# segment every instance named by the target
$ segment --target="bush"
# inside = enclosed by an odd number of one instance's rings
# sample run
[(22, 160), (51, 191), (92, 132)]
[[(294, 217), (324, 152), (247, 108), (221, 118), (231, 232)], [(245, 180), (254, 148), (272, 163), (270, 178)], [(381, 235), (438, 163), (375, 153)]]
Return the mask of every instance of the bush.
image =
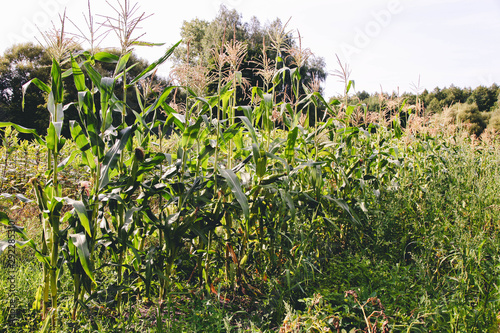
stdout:
[(468, 104), (458, 103), (453, 106), (450, 111), (450, 115), (454, 116), (456, 120), (466, 126), (469, 133), (478, 136), (483, 132), (487, 125), (485, 118), (480, 111), (476, 103)]
[(497, 109), (491, 113), (488, 125), (488, 128), (490, 128), (498, 132), (500, 132), (500, 109)]

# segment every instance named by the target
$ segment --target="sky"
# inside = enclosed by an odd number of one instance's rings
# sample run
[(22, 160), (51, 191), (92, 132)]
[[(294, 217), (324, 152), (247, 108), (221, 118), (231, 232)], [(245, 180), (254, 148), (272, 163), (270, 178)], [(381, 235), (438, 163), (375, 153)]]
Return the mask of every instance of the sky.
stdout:
[[(255, 15), (263, 25), (280, 17), (283, 23), (290, 19), (287, 28), (301, 35), (303, 48), (309, 48), (316, 56), (324, 58), (329, 73), (333, 73), (340, 68), (337, 58), (351, 70), (350, 79), (355, 81), (355, 91), (380, 92), (420, 92), (424, 89), (432, 90), (436, 87), (444, 88), (453, 85), (462, 88), (466, 87), (489, 86), (494, 83), (500, 84), (500, 0), (310, 0), (306, 1), (284, 0), (186, 0), (182, 1), (130, 0), (131, 4), (139, 4), (138, 13), (153, 14), (143, 22), (139, 34), (145, 33), (144, 41), (166, 44), (161, 47), (137, 47), (136, 52), (140, 57), (152, 62), (161, 56), (169, 46), (180, 40), (180, 28), (183, 22), (197, 18), (209, 21), (214, 20), (221, 4), (242, 14), (242, 22), (248, 22)], [(60, 27), (59, 15), (66, 11), (66, 16), (85, 32), (86, 27), (84, 16), (88, 16), (88, 0), (19, 0), (10, 2), (0, 13), (0, 49), (2, 53), (15, 43), (43, 40), (38, 32)], [(111, 5), (117, 8), (118, 0), (90, 1), (96, 24), (105, 20), (100, 15), (117, 16)], [(322, 85), (326, 98), (342, 94), (344, 85), (332, 74)], [(101, 46), (118, 46), (116, 39), (111, 36)], [(159, 71), (161, 75), (167, 76), (171, 65), (165, 64)], [(77, 32), (76, 28), (71, 24), (66, 24), (66, 30)]]

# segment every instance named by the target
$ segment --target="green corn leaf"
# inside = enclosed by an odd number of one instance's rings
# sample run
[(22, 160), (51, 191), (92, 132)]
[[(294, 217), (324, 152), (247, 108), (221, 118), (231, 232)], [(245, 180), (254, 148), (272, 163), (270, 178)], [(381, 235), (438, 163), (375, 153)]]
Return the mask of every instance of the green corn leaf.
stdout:
[(63, 96), (64, 94), (62, 78), (62, 71), (60, 66), (57, 61), (53, 59), (51, 71), (51, 92), (53, 95), (54, 100), (55, 104), (59, 104), (63, 102)]
[(120, 57), (116, 67), (115, 69), (114, 76), (116, 76), (119, 74), (123, 72), (126, 67), (128, 61), (132, 53), (133, 52), (128, 52)]
[(350, 80), (349, 79), (348, 84), (346, 88), (346, 94), (349, 93), (349, 92), (352, 86), (353, 89), (355, 89), (355, 82), (354, 80)]
[(177, 88), (177, 86), (168, 86), (170, 87), (166, 87), (161, 94), (155, 101), (153, 104), (152, 109), (154, 110), (160, 106), (163, 105), (166, 100), (170, 95), (173, 90)]
[(186, 123), (184, 115), (182, 115), (178, 113), (170, 107), (165, 105), (163, 107), (167, 113), (168, 115), (167, 119), (165, 124), (169, 126), (173, 123), (174, 123), (176, 127), (180, 132), (184, 132), (185, 128), (185, 123)]
[(100, 73), (95, 70), (89, 62), (85, 62), (83, 65), (88, 75), (93, 83), (96, 87), (100, 88), (101, 80), (102, 77)]
[(50, 92), (48, 96), (47, 107), (51, 116), (51, 121), (54, 122), (59, 122), (63, 121), (64, 116), (62, 103), (57, 103), (54, 96), (53, 92)]
[(248, 219), (249, 215), (249, 206), (248, 201), (246, 196), (242, 190), (241, 184), (235, 173), (229, 169), (220, 169), (221, 174), (226, 180), (231, 190), (235, 196), (243, 212), (245, 219), (249, 220)]
[(61, 171), (66, 165), (71, 164), (74, 159), (79, 152), (80, 151), (74, 150), (70, 155), (65, 158), (58, 164), (57, 169), (59, 171)]
[(247, 129), (248, 129), (254, 143), (258, 145), (259, 145), (255, 130), (249, 119), (245, 116), (241, 116), (237, 118), (240, 118)]
[(119, 61), (120, 59), (118, 55), (116, 55), (106, 52), (99, 52), (94, 55), (94, 59), (101, 62), (110, 63), (115, 63)]
[(234, 124), (225, 130), (222, 136), (223, 141), (227, 143), (240, 133), (240, 126), (242, 126), (238, 124)]
[(78, 216), (80, 220), (81, 225), (82, 225), (89, 236), (92, 236), (92, 233), (89, 218), (88, 220), (87, 209), (82, 201), (76, 201), (69, 198), (66, 199), (67, 204), (72, 205), (77, 213)]
[(253, 121), (253, 110), (251, 106), (240, 106), (236, 109), (238, 109), (238, 111), (243, 111), (244, 116), (246, 116), (249, 120), (251, 124)]
[(131, 87), (132, 86), (141, 79), (146, 77), (152, 74), (156, 68), (167, 60), (171, 55), (174, 52), (175, 48), (183, 41), (180, 41), (177, 43), (172, 47), (160, 58), (149, 66), (142, 72), (131, 81), (127, 86), (127, 87)]
[(330, 196), (326, 195), (325, 198), (334, 203), (348, 214), (352, 222), (354, 222), (356, 225), (361, 226), (362, 224), (357, 215), (350, 209), (348, 205), (344, 200), (340, 199), (333, 198)]
[(36, 86), (41, 90), (47, 93), (51, 92), (51, 88), (46, 84), (37, 78), (35, 78), (31, 80), (24, 84), (23, 84), (22, 88), (23, 96), (29, 86), (33, 83)]
[(150, 46), (148, 47), (155, 46), (162, 46), (166, 44), (164, 43), (155, 43), (140, 41), (136, 41), (132, 42), (133, 45), (142, 46)]
[(289, 209), (291, 216), (292, 220), (295, 219), (296, 213), (295, 206), (292, 198), (289, 192), (282, 189), (279, 189), (279, 192), (284, 202), (285, 202)]
[(38, 135), (35, 129), (29, 129), (11, 122), (0, 122), (0, 128), (8, 127), (12, 127), (16, 129), (18, 132), (28, 134), (32, 134), (35, 138), (38, 143), (42, 145), (46, 145), (43, 139)]
[(90, 253), (85, 233), (81, 232), (77, 234), (73, 234), (69, 235), (69, 241), (71, 241), (74, 247), (76, 247), (79, 259), (84, 270), (89, 278), (95, 283), (96, 283), (94, 279), (93, 271), (90, 259)]
[(46, 143), (47, 149), (51, 151), (56, 151), (56, 150), (58, 143), (58, 133), (55, 126), (53, 122), (50, 122), (46, 138), (47, 142)]
[(133, 222), (135, 222), (134, 221), (133, 217), (136, 212), (140, 211), (140, 208), (138, 207), (135, 207), (128, 209), (125, 214), (125, 218), (124, 223), (122, 229), (125, 234), (129, 232)]
[(203, 121), (201, 117), (199, 117), (196, 122), (192, 125), (187, 127), (184, 132), (182, 138), (181, 146), (186, 150), (190, 148), (194, 143), (197, 139), (200, 128), (202, 121)]
[(93, 170), (97, 167), (91, 150), (91, 146), (89, 140), (85, 135), (79, 124), (74, 121), (70, 121), (71, 134), (73, 139), (82, 153), (82, 157), (86, 165), (88, 166)]
[(102, 76), (101, 81), (99, 86), (101, 95), (101, 104), (102, 106), (104, 102), (106, 107), (102, 109), (107, 109), (107, 105), (111, 99), (113, 95), (115, 84), (115, 79), (110, 77), (103, 77)]
[(195, 192), (195, 191), (199, 190), (199, 186), (201, 182), (201, 178), (199, 177), (197, 177), (194, 181), (192, 186), (190, 187), (188, 191), (184, 197), (182, 202), (182, 206), (184, 206), (188, 200), (192, 197)]
[(36, 85), (39, 89), (47, 93), (50, 93), (51, 90), (49, 86), (40, 80), (36, 78), (35, 78), (22, 85), (22, 110), (24, 110), (25, 100), (25, 95), (28, 88), (31, 84), (32, 83)]
[(135, 124), (134, 126), (130, 126), (120, 131), (121, 136), (107, 153), (104, 159), (104, 166), (101, 172), (99, 184), (99, 190), (102, 190), (109, 182), (109, 175), (111, 171), (116, 167), (116, 163), (119, 156), (126, 145), (129, 139), (131, 134), (135, 131)]
[(5, 225), (9, 226), (11, 221), (10, 220), (10, 219), (6, 213), (4, 212), (0, 212), (0, 223), (4, 224)]
[(84, 91), (86, 90), (85, 79), (83, 72), (78, 64), (75, 59), (71, 55), (71, 61), (73, 78), (74, 80), (75, 86), (80, 93), (80, 91)]
[(292, 161), (295, 154), (295, 147), (298, 134), (298, 127), (295, 127), (293, 130), (288, 133), (287, 142), (287, 144), (285, 150), (285, 156), (288, 161)]
[(346, 110), (346, 117), (349, 118), (351, 116), (355, 109), (355, 106), (353, 105), (349, 105)]

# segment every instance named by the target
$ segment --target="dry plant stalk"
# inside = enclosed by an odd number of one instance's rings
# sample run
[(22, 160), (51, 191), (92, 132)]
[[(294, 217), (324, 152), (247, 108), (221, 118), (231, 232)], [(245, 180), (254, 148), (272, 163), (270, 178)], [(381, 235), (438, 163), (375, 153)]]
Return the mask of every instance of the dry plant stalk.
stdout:
[(141, 34), (136, 37), (132, 36), (136, 29), (140, 29), (139, 23), (152, 16), (153, 14), (147, 15), (143, 12), (142, 14), (136, 14), (139, 8), (137, 3), (131, 6), (129, 0), (124, 0), (123, 5), (117, 0), (118, 7), (113, 6), (110, 2), (106, 0), (106, 3), (117, 13), (117, 19), (109, 16), (101, 16), (106, 20), (101, 24), (104, 26), (115, 32), (120, 42), (121, 50), (122, 54), (126, 54), (132, 50), (132, 45), (139, 43), (139, 39), (143, 37), (145, 33)]
[(281, 27), (277, 27), (267, 32), (271, 42), (271, 48), (276, 51), (280, 56), (283, 51), (287, 51), (290, 46), (289, 44), (290, 36), (292, 30), (286, 31), (286, 28), (291, 19), (291, 18)]
[(190, 88), (199, 96), (203, 95), (210, 84), (214, 82), (214, 77), (208, 68), (204, 66), (200, 65), (191, 65), (187, 63), (181, 63), (175, 65), (172, 69), (170, 73), (170, 78), (179, 85), (183, 86), (187, 86), (189, 82)]
[(298, 46), (292, 46), (287, 49), (287, 51), (292, 59), (291, 63), (299, 68), (303, 67), (307, 62), (309, 58), (313, 56), (313, 55), (312, 51), (308, 48), (303, 49), (302, 46), (302, 39), (299, 31), (297, 31), (298, 35), (297, 39), (299, 40)]
[[(63, 16), (59, 16), (61, 25), (61, 29), (58, 29), (53, 25), (52, 29), (48, 31), (40, 33), (45, 43), (45, 48), (49, 55), (53, 58), (59, 63), (64, 63), (69, 57), (72, 52), (81, 47), (75, 37), (69, 37), (65, 30), (66, 11), (65, 13), (64, 11)], [(38, 41), (42, 46), (44, 45)]]
[(313, 73), (312, 78), (312, 79), (309, 83), (308, 81), (307, 88), (312, 92), (320, 92), (321, 88), (321, 82), (317, 76)]
[[(338, 81), (344, 83), (344, 102), (343, 104), (344, 108), (347, 108), (348, 88), (349, 83), (350, 79), (351, 71), (348, 64), (347, 63), (343, 64), (337, 54), (336, 55), (337, 61), (341, 70), (337, 69), (334, 72), (330, 74), (338, 78)], [(342, 110), (342, 107), (339, 109)]]
[(267, 55), (267, 47), (265, 42), (265, 38), (263, 38), (262, 46), (263, 44), (262, 53), (259, 61), (251, 61), (254, 63), (262, 67), (262, 68), (255, 70), (257, 74), (261, 76), (264, 82), (264, 90), (267, 91), (269, 86), (271, 83), (276, 72), (274, 60), (270, 59)]
[(109, 34), (109, 30), (102, 32), (98, 31), (104, 26), (101, 24), (95, 29), (94, 22), (94, 18), (91, 9), (90, 0), (88, 2), (88, 17), (82, 14), (85, 20), (89, 35), (85, 34), (80, 28), (77, 24), (75, 24), (72, 20), (68, 18), (68, 19), (77, 30), (78, 30), (79, 34), (74, 34), (75, 36), (84, 40), (89, 44), (90, 48), (90, 53), (94, 54), (105, 37)]
[[(238, 41), (234, 38), (231, 42), (226, 42), (225, 47), (226, 60), (230, 67), (225, 76), (222, 82), (228, 82), (234, 80), (246, 88), (250, 86), (250, 82), (245, 78), (237, 74), (240, 70), (241, 65), (243, 61), (247, 54), (247, 46), (245, 43)], [(244, 88), (244, 92), (246, 91)]]

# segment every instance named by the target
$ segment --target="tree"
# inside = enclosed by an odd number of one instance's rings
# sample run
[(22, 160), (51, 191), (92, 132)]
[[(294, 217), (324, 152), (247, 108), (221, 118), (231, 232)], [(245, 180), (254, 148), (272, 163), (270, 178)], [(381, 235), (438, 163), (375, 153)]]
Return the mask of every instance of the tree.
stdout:
[(370, 96), (370, 94), (364, 90), (361, 92), (357, 92), (356, 95), (359, 99), (360, 102), (361, 100), (361, 102), (369, 98)]
[(480, 86), (473, 90), (470, 96), (467, 100), (468, 104), (476, 103), (480, 111), (490, 111), (494, 106), (498, 96), (499, 88), (496, 84), (494, 84), (488, 88), (484, 86)]
[(49, 56), (44, 52), (42, 47), (30, 43), (15, 45), (8, 49), (0, 59), (0, 121), (8, 121), (16, 123), (29, 128), (33, 128), (37, 129), (39, 133), (44, 134), (49, 120), (49, 114), (44, 107), (46, 101), (43, 93), (36, 89), (30, 89), (26, 92), (25, 101), (25, 109), (22, 108), (22, 88), (23, 84), (36, 77), (45, 82), (49, 80), (51, 60)]
[[(305, 86), (320, 88), (314, 81), (323, 82), (326, 78), (325, 63), (322, 58), (313, 57), (311, 51), (302, 49), (290, 33), (285, 31), (285, 27), (279, 19), (274, 21), (269, 24), (262, 26), (257, 18), (253, 17), (248, 23), (243, 23), (240, 14), (235, 10), (230, 10), (221, 5), (218, 16), (210, 22), (197, 19), (184, 22), (180, 32), (184, 42), (174, 53), (174, 60), (177, 66), (189, 65), (206, 67), (212, 69), (212, 75), (216, 72), (214, 68), (223, 43), (233, 43), (240, 42), (245, 45), (245, 51), (244, 58), (239, 69), (250, 86), (258, 86), (263, 87), (262, 71), (279, 69), (284, 66), (291, 67), (300, 67), (300, 71), (302, 84), (299, 88), (302, 94)], [(270, 35), (277, 31), (281, 31), (284, 35), (284, 42), (283, 47), (280, 51), (283, 62), (278, 66), (273, 62), (278, 52), (272, 46)], [(305, 61), (298, 66), (294, 53), (298, 48), (300, 52), (308, 53)], [(291, 90), (289, 81), (279, 88), (285, 93)], [(207, 85), (207, 93), (212, 93), (218, 84)], [(269, 60), (269, 68), (263, 68), (263, 56)], [(239, 99), (245, 99), (244, 94), (240, 94)]]

